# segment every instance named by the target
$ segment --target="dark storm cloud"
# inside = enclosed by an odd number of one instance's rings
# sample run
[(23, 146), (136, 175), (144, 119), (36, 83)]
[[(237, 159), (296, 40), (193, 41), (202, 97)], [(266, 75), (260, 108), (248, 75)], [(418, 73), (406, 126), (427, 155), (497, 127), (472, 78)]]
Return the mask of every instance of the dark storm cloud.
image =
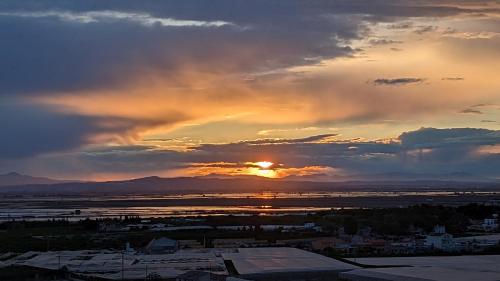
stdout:
[[(100, 134), (122, 134), (144, 124), (154, 125), (160, 121), (126, 120), (109, 117), (91, 117), (23, 104), (24, 99), (69, 92), (74, 95), (83, 95), (82, 92), (105, 88), (127, 87), (137, 76), (160, 72), (163, 78), (175, 80), (176, 73), (185, 66), (195, 67), (204, 72), (224, 74), (241, 74), (270, 71), (297, 65), (315, 64), (323, 59), (354, 55), (356, 51), (349, 46), (350, 40), (362, 38), (368, 33), (366, 22), (396, 22), (409, 17), (448, 16), (466, 13), (490, 12), (491, 8), (469, 9), (456, 5), (464, 1), (431, 1), (344, 0), (332, 1), (274, 1), (262, 0), (252, 1), (232, 0), (200, 1), (130, 1), (126, 0), (96, 1), (36, 1), (0, 0), (0, 98), (7, 97), (21, 102), (1, 104), (0, 119), (2, 134), (0, 141), (0, 158), (26, 157), (50, 152), (65, 151), (89, 143), (89, 139)], [(291, 163), (301, 164), (309, 153), (321, 163), (330, 165), (349, 159), (368, 158), (368, 162), (397, 155), (401, 147), (391, 144), (365, 143), (340, 143), (322, 144), (312, 139), (293, 142), (258, 145), (263, 151), (289, 157)], [(210, 155), (220, 147), (206, 145), (187, 153), (158, 151), (150, 147), (136, 147), (118, 153), (114, 151), (83, 153), (74, 157), (93, 163), (97, 167), (117, 170), (134, 165), (135, 169), (150, 169), (156, 164), (184, 163), (188, 160), (206, 161), (225, 158), (224, 154)], [(423, 82), (422, 78), (375, 79), (376, 85), (401, 85)], [(242, 149), (241, 156), (262, 155), (249, 143), (223, 145), (224, 150)], [(241, 159), (236, 150), (226, 156)], [(349, 145), (355, 145), (357, 149), (349, 149)], [(295, 148), (298, 154), (290, 153)]]
[(0, 58), (2, 65), (0, 72), (0, 95), (26, 93), (40, 94), (46, 92), (85, 90), (110, 87), (126, 83), (126, 78), (136, 72), (146, 71), (160, 67), (166, 71), (184, 63), (182, 53), (205, 54), (209, 58), (217, 52), (209, 38), (197, 28), (164, 28), (156, 26), (147, 27), (128, 22), (112, 23), (65, 23), (53, 18), (30, 18), (0, 17), (0, 34), (3, 46), (0, 50)]
[[(267, 159), (286, 166), (299, 167), (314, 165), (320, 165), (344, 169), (354, 172), (370, 172), (371, 170), (380, 172), (413, 170), (426, 171), (426, 164), (441, 165), (441, 170), (448, 166), (456, 171), (462, 171), (461, 164), (482, 163), (486, 158), (472, 154), (480, 147), (500, 144), (500, 131), (481, 129), (467, 128), (445, 129), (423, 128), (418, 130), (404, 133), (399, 136), (399, 142), (389, 142), (346, 140), (341, 141), (329, 139), (332, 135), (313, 136), (309, 138), (253, 141), (223, 144), (203, 144), (192, 148), (188, 151), (182, 152), (163, 150), (150, 146), (141, 146), (104, 148), (83, 153), (79, 157), (97, 168), (106, 166), (114, 171), (133, 171), (134, 169), (147, 170), (142, 163), (158, 168), (186, 167), (191, 163), (242, 163)], [(494, 173), (499, 171), (489, 168), (484, 173)], [(453, 163), (452, 159), (461, 161)], [(465, 152), (457, 155), (457, 151)], [(418, 152), (423, 149), (430, 151)]]
[[(323, 166), (331, 167), (347, 171), (352, 174), (399, 172), (438, 173), (470, 172), (480, 175), (499, 176), (496, 164), (500, 164), (500, 154), (477, 154), (478, 149), (485, 146), (500, 145), (500, 132), (486, 129), (463, 128), (447, 129), (421, 128), (421, 129), (404, 133), (399, 136), (399, 142), (385, 142), (352, 140), (321, 142), (312, 142), (301, 139), (262, 143), (256, 145), (253, 141), (224, 144), (203, 144), (185, 152), (159, 150), (146, 146), (136, 146), (131, 149), (120, 150), (116, 148), (90, 152), (80, 155), (79, 159), (95, 169), (106, 168), (119, 172), (155, 169), (188, 167), (193, 163), (206, 163), (211, 167), (226, 167), (232, 163), (244, 163), (250, 161), (259, 161), (263, 159), (282, 164), (286, 167)], [(310, 137), (324, 140), (325, 136)]]
[[(223, 74), (265, 71), (294, 65), (311, 64), (325, 58), (350, 55), (353, 51), (339, 41), (358, 38), (360, 20), (333, 16), (316, 17), (309, 13), (296, 17), (295, 6), (284, 3), (268, 4), (263, 2), (254, 4), (230, 2), (154, 2), (119, 1), (115, 2), (59, 1), (1, 1), (0, 6), (0, 36), (2, 43), (0, 50), (0, 96), (19, 101), (35, 96), (42, 99), (45, 95), (66, 94), (81, 95), (92, 90), (114, 88), (126, 88), (133, 80), (149, 73), (161, 73), (163, 79), (170, 79), (174, 81), (179, 70), (185, 67), (195, 67), (200, 71)], [(17, 103), (4, 104), (5, 109), (1, 113), (4, 120), (9, 120), (9, 137), (0, 139), (1, 157), (29, 156), (40, 153), (71, 149), (87, 143), (89, 138), (101, 133), (115, 133), (114, 129), (98, 128), (103, 118), (56, 113), (53, 108), (38, 109), (31, 112)], [(130, 120), (117, 131), (124, 133), (143, 125), (143, 120)], [(41, 139), (31, 138), (45, 126), (54, 134), (41, 134)], [(161, 122), (165, 123), (165, 119), (147, 122)], [(66, 133), (64, 139), (57, 132)], [(21, 135), (22, 142), (14, 142)], [(107, 117), (110, 122), (114, 117)]]
[(399, 138), (401, 141), (403, 147), (411, 149), (412, 148), (432, 148), (452, 146), (468, 146), (491, 145), (500, 144), (500, 131), (495, 131), (486, 129), (470, 128), (439, 129), (431, 128), (422, 128), (418, 130), (410, 132), (403, 133)]
[(54, 170), (62, 174), (73, 174), (84, 171), (86, 173), (98, 173), (104, 171), (110, 173), (146, 173), (150, 174), (168, 169), (195, 167), (229, 168), (235, 166), (245, 166), (241, 163), (267, 160), (288, 167), (325, 166), (341, 170), (349, 174), (404, 173), (440, 174), (464, 172), (487, 177), (499, 177), (499, 172), (497, 168), (500, 163), (500, 154), (496, 153), (481, 154), (477, 152), (483, 147), (500, 145), (500, 131), (469, 128), (441, 129), (428, 128), (421, 129), (400, 134), (398, 142), (386, 142), (351, 140), (323, 142), (305, 142), (301, 139), (278, 143), (269, 142), (256, 145), (251, 142), (245, 142), (222, 144), (204, 144), (182, 152), (162, 149), (152, 146), (128, 146), (108, 147), (64, 154), (44, 156), (9, 165), (14, 168), (19, 167), (24, 168), (32, 166), (39, 167), (42, 162), (46, 174)]
[[(0, 95), (18, 93), (34, 93), (68, 91), (123, 85), (131, 77), (146, 70), (159, 69), (168, 73), (189, 62), (199, 63), (201, 67), (211, 68), (215, 62), (219, 64), (217, 71), (235, 72), (262, 71), (295, 65), (315, 63), (322, 59), (350, 55), (355, 51), (344, 44), (367, 33), (362, 20), (395, 21), (405, 17), (434, 16), (446, 16), (479, 11), (457, 6), (462, 1), (450, 1), (444, 6), (441, 1), (426, 1), (420, 4), (413, 1), (391, 1), (387, 0), (371, 1), (241, 1), (237, 0), (201, 1), (126, 1), (1, 1), (0, 6), (0, 35), (2, 39), (0, 81)], [(162, 26), (161, 21), (167, 19), (194, 21), (205, 21), (213, 24), (177, 26)], [(250, 52), (246, 57), (237, 56), (238, 49)], [(216, 22), (224, 22), (228, 25), (217, 25)]]
[(420, 83), (421, 83), (426, 80), (422, 78), (393, 78), (389, 79), (385, 78), (378, 78), (380, 79), (375, 79), (373, 82), (374, 85), (381, 85), (396, 86), (400, 86), (409, 84)]
[(44, 108), (38, 108), (30, 106), (21, 105), (13, 106), (5, 104), (0, 104), (0, 128), (2, 137), (0, 139), (0, 158), (7, 158), (26, 157), (35, 155), (39, 153), (64, 150), (75, 148), (80, 146), (91, 134), (102, 130), (99, 124), (99, 119), (89, 117), (52, 112)]
[(497, 11), (495, 8), (486, 6), (481, 8), (468, 8), (459, 5), (475, 3), (478, 1), (466, 1), (454, 0), (450, 1), (434, 0), (423, 1), (403, 0), (398, 1), (390, 0), (337, 0), (329, 1), (315, 0), (311, 1), (289, 0), (270, 1), (266, 0), (247, 1), (243, 0), (218, 0), (208, 1), (194, 0), (184, 1), (168, 0), (164, 1), (148, 0), (139, 1), (131, 0), (111, 0), (107, 1), (93, 0), (74, 0), (40, 1), (34, 0), (28, 1), (6, 0), (0, 3), (0, 8), (5, 9), (39, 10), (44, 9), (58, 10), (91, 11), (98, 9), (105, 10), (142, 11), (148, 12), (163, 16), (175, 15), (186, 18), (205, 19), (221, 18), (230, 19), (238, 19), (242, 21), (253, 22), (257, 19), (261, 20), (272, 21), (274, 15), (278, 19), (297, 12), (310, 13), (329, 12), (341, 14), (360, 14), (405, 17), (434, 16), (448, 16), (463, 13), (481, 13)]
[(423, 128), (418, 130), (404, 133), (398, 137), (400, 142), (388, 142), (333, 141), (326, 143), (294, 143), (272, 144), (255, 146), (247, 143), (241, 143), (221, 145), (202, 145), (193, 150), (197, 153), (201, 152), (215, 156), (218, 161), (229, 162), (237, 162), (249, 159), (266, 159), (291, 166), (301, 167), (311, 165), (320, 165), (337, 168), (355, 173), (373, 173), (402, 172), (437, 173), (466, 172), (472, 172), (479, 175), (499, 176), (495, 165), (500, 164), (500, 155), (496, 154), (481, 155), (477, 153), (478, 149), (485, 146), (500, 145), (500, 131), (495, 131), (483, 129), (465, 128), (447, 129)]
[[(287, 4), (262, 4), (248, 5), (225, 3), (227, 9), (236, 11), (241, 17), (219, 11), (216, 7), (223, 3), (208, 5), (207, 9), (176, 3), (153, 4), (157, 9), (149, 14), (150, 5), (142, 4), (143, 9), (138, 11), (134, 5), (126, 5), (116, 2), (116, 7), (104, 4), (96, 4), (97, 10), (86, 9), (83, 4), (75, 4), (76, 9), (72, 9), (69, 2), (56, 2), (60, 5), (43, 3), (33, 4), (33, 11), (15, 10), (15, 4), (0, 6), (0, 35), (2, 39), (0, 81), (0, 95), (11, 94), (85, 90), (126, 84), (127, 79), (137, 74), (155, 70), (174, 74), (182, 66), (196, 63), (196, 67), (217, 72), (230, 72), (263, 71), (295, 65), (310, 64), (325, 58), (349, 55), (353, 51), (339, 42), (359, 37), (360, 20), (332, 16), (316, 17), (306, 13), (299, 17), (290, 10), (297, 8)], [(170, 20), (185, 21), (185, 24), (171, 25), (163, 23)], [(279, 12), (271, 16), (265, 7)], [(190, 21), (203, 21), (201, 25), (189, 24)], [(241, 6), (249, 7), (243, 16)]]
[[(0, 128), (1, 132), (0, 145), (0, 159), (30, 157), (46, 153), (64, 151), (80, 148), (82, 146), (93, 143), (93, 138), (103, 135), (109, 140), (118, 140), (124, 135), (131, 134), (142, 127), (152, 127), (178, 121), (186, 117), (181, 114), (166, 117), (163, 121), (108, 117), (97, 117), (81, 115), (67, 111), (57, 111), (52, 108), (21, 103), (4, 102), (0, 104)], [(120, 147), (121, 151), (128, 147)]]

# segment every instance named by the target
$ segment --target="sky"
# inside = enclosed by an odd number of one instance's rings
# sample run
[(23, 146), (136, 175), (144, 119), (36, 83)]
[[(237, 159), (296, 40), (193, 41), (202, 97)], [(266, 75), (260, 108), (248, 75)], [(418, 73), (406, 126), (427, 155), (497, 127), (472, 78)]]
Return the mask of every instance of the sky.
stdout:
[(484, 178), (500, 179), (500, 1), (462, 0), (318, 0), (306, 1), (284, 0), (215, 0), (157, 1), (107, 0), (69, 1), (61, 0), (31, 1), (5, 0), (0, 2), (0, 173), (15, 172), (61, 179), (112, 180), (156, 175), (166, 177), (220, 175), (253, 175), (274, 178), (333, 180), (365, 175), (386, 174), (444, 175), (465, 173)]

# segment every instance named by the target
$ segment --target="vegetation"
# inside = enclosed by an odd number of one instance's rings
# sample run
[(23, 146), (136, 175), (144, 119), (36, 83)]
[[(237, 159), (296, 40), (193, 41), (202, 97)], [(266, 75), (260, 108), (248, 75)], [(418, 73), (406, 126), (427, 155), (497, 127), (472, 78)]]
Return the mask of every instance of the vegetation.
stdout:
[(268, 224), (281, 225), (302, 225), (307, 222), (312, 222), (322, 227), (325, 235), (331, 236), (339, 233), (341, 228), (347, 234), (353, 234), (366, 227), (370, 227), (373, 233), (381, 235), (407, 235), (419, 228), (428, 232), (437, 224), (444, 225), (449, 233), (459, 236), (465, 233), (472, 220), (479, 220), (496, 213), (500, 213), (500, 207), (472, 204), (458, 207), (451, 207), (427, 205), (418, 205), (405, 208), (355, 209), (344, 209), (308, 215), (266, 216), (253, 216), (247, 217), (231, 216), (203, 217), (186, 219), (172, 218), (151, 218), (152, 223), (162, 223), (174, 225), (195, 225), (199, 224), (215, 226), (230, 225), (253, 226), (242, 231), (206, 230), (192, 231), (179, 231), (161, 232), (138, 230), (123, 232), (99, 232), (99, 224), (104, 223), (119, 223), (123, 225), (134, 223), (139, 223), (142, 219), (135, 217), (125, 217), (121, 219), (94, 220), (88, 219), (77, 222), (72, 222), (64, 220), (55, 220), (40, 222), (18, 221), (5, 222), (0, 225), (0, 252), (15, 252), (55, 250), (101, 249), (123, 249), (126, 242), (130, 242), (133, 247), (143, 247), (154, 237), (165, 236), (175, 239), (193, 239), (201, 242), (206, 241), (209, 246), (212, 239), (221, 238), (254, 238), (260, 240), (276, 241), (282, 239), (293, 239), (319, 236), (314, 232), (298, 232), (262, 231), (259, 226)]

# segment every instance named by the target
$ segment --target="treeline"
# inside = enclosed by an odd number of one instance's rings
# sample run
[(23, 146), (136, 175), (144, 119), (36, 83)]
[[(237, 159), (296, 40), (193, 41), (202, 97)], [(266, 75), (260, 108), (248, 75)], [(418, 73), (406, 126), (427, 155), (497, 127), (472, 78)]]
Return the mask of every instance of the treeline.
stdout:
[(374, 233), (385, 235), (405, 235), (417, 230), (421, 229), (427, 232), (431, 231), (435, 225), (444, 225), (448, 233), (457, 234), (461, 234), (467, 230), (467, 226), (471, 225), (472, 220), (481, 220), (496, 213), (500, 213), (500, 207), (496, 206), (488, 206), (477, 204), (473, 204), (457, 207), (428, 205), (424, 204), (403, 208), (359, 209), (347, 209), (338, 211), (338, 215), (332, 219), (339, 225), (343, 226), (346, 234), (356, 234), (360, 228), (367, 226), (371, 228)]

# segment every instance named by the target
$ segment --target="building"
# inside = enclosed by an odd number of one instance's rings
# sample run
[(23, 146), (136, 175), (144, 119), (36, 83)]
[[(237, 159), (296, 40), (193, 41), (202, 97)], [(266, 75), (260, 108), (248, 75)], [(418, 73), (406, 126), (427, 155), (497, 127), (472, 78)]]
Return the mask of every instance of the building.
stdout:
[(350, 260), (361, 264), (380, 268), (371, 268), (355, 269), (351, 271), (339, 273), (342, 280), (357, 281), (447, 281), (469, 281), (473, 280), (490, 281), (498, 281), (500, 276), (500, 255), (492, 256), (452, 256), (430, 257), (394, 257), (372, 258), (359, 258)]
[(318, 238), (314, 238), (311, 242), (311, 246), (313, 250), (317, 250), (322, 251), (329, 248), (334, 249), (336, 245), (343, 242), (343, 241), (337, 238), (333, 237), (322, 237)]
[(321, 232), (322, 230), (321, 226), (317, 226), (316, 224), (311, 222), (308, 222), (302, 225), (261, 225), (260, 228), (264, 231), (277, 231), (284, 232), (303, 231), (310, 231)]
[(405, 255), (412, 254), (416, 252), (416, 244), (415, 240), (405, 240), (407, 241), (402, 240), (404, 241), (392, 242), (387, 244), (385, 250), (386, 253), (397, 255)]
[(444, 234), (437, 235), (435, 234), (427, 235), (425, 239), (424, 245), (428, 248), (441, 250), (446, 251), (452, 251), (455, 249), (455, 245), (454, 240), (452, 235), (446, 233)]
[(103, 222), (99, 224), (99, 231), (102, 232), (126, 232), (130, 230), (130, 228), (129, 227), (125, 227), (119, 224), (120, 223), (110, 222)]
[(452, 235), (447, 233), (444, 226), (436, 225), (434, 229), (433, 233), (425, 236), (424, 247), (431, 249), (435, 249), (444, 251), (449, 252), (457, 250), (455, 242)]
[(214, 248), (233, 248), (246, 247), (250, 247), (269, 246), (269, 242), (265, 240), (257, 240), (254, 238), (231, 238), (227, 239), (214, 239), (212, 242)]
[(163, 254), (172, 253), (178, 250), (179, 248), (178, 241), (174, 240), (164, 237), (160, 238), (151, 240), (148, 244), (145, 249), (145, 252), (149, 254)]
[(433, 233), (436, 234), (444, 234), (446, 233), (446, 229), (445, 226), (440, 225), (436, 225), (433, 229)]
[(283, 280), (291, 281), (296, 280), (336, 280), (338, 273), (358, 268), (359, 267), (346, 263), (324, 256), (310, 252), (294, 248), (284, 247), (270, 247), (268, 248), (242, 248), (222, 253), (224, 260), (230, 261), (237, 273), (241, 278), (260, 281), (261, 280), (270, 280), (274, 281)]
[(495, 234), (491, 235), (475, 236), (463, 237), (455, 238), (455, 243), (465, 250), (475, 252), (483, 251), (485, 249), (492, 246), (500, 245), (500, 234)]
[[(0, 268), (15, 267), (13, 268), (25, 267), (38, 268), (52, 270), (56, 270), (60, 268), (64, 268), (66, 272), (85, 280), (143, 280), (147, 276), (158, 278), (162, 280), (175, 280), (175, 278), (189, 271), (204, 271), (223, 276), (229, 276), (225, 263), (219, 252), (203, 249), (197, 250), (180, 250), (174, 253), (166, 254), (151, 255), (139, 253), (128, 253), (120, 251), (111, 251), (107, 250), (93, 251), (89, 250), (81, 251), (61, 251), (39, 252), (29, 252), (9, 258), (0, 264)], [(4, 279), (0, 278), (0, 280), (17, 280), (15, 279)]]
[(489, 218), (485, 218), (481, 226), (483, 230), (489, 232), (498, 230), (499, 226), (498, 216), (499, 215), (495, 214), (493, 216)]

